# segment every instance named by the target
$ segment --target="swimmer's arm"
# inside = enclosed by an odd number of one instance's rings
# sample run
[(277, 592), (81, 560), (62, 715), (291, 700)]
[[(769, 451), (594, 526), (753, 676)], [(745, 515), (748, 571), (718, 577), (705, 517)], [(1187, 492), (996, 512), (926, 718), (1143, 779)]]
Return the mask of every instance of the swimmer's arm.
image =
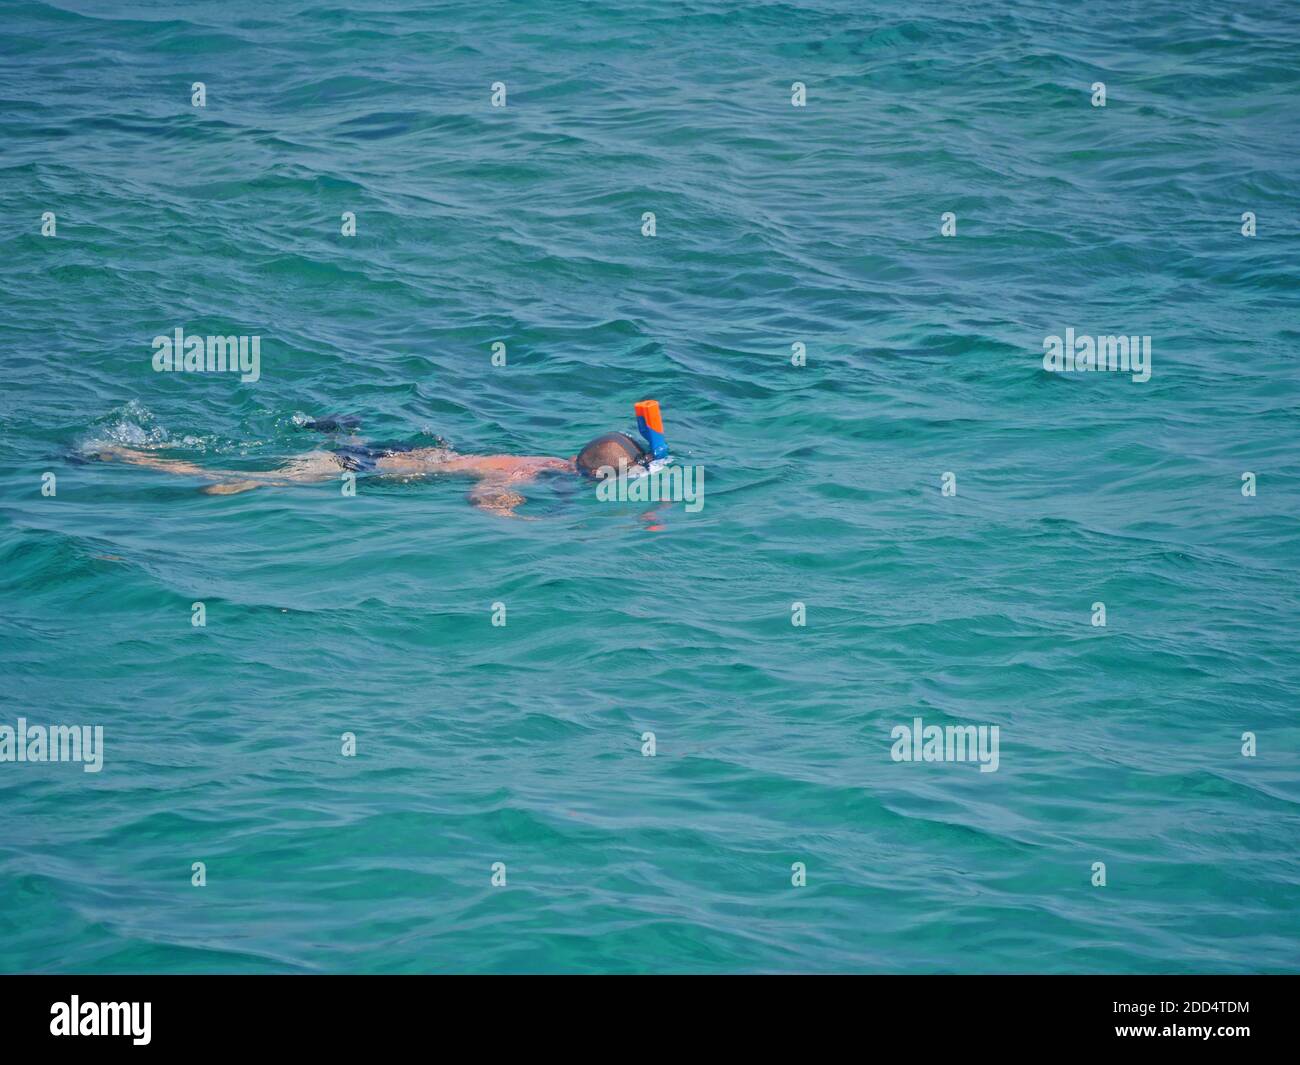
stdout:
[(495, 480), (530, 480), (544, 472), (575, 472), (573, 460), (542, 456), (477, 455), (449, 455), (441, 449), (420, 449), (415, 451), (383, 456), (376, 465), (380, 474), (398, 476), (427, 473), (463, 475)]

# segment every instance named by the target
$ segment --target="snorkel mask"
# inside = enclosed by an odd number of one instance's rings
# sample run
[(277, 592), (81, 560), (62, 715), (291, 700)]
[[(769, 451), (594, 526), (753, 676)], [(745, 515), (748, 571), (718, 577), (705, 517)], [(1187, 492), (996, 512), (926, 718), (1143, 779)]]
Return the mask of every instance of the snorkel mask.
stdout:
[(670, 456), (658, 403), (653, 400), (644, 400), (634, 405), (639, 432), (645, 440), (645, 446), (629, 434), (620, 431), (605, 434), (587, 444), (577, 458), (578, 470), (587, 476), (594, 476), (605, 469), (636, 477), (659, 470)]

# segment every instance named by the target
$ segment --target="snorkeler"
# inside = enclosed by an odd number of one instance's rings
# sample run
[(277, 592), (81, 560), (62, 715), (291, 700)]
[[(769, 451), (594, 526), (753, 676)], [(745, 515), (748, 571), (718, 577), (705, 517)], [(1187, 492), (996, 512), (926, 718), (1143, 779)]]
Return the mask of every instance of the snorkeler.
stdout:
[[(105, 461), (118, 461), (180, 475), (200, 477), (214, 482), (201, 489), (204, 493), (230, 495), (265, 486), (278, 486), (334, 480), (345, 472), (406, 479), (427, 475), (460, 475), (476, 479), (467, 497), (474, 506), (505, 516), (514, 516), (514, 509), (526, 500), (517, 488), (549, 473), (577, 474), (596, 480), (638, 466), (648, 468), (654, 459), (666, 456), (657, 404), (650, 400), (636, 405), (638, 422), (651, 447), (645, 447), (628, 434), (613, 431), (591, 440), (573, 459), (546, 456), (460, 455), (447, 447), (375, 446), (352, 442), (326, 450), (315, 450), (291, 460), (273, 470), (258, 472), (208, 469), (188, 461), (165, 458), (131, 448), (116, 446), (95, 448), (93, 456)], [(320, 419), (307, 423), (307, 427), (329, 432), (356, 428), (354, 419)], [(653, 429), (642, 414), (653, 404)]]

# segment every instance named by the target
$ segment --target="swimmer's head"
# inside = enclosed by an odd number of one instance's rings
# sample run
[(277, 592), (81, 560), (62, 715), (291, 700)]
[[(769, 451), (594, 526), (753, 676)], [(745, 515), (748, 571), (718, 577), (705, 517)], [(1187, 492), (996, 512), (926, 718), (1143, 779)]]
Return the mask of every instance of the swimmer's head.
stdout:
[(585, 446), (576, 457), (575, 462), (578, 472), (588, 477), (599, 479), (608, 475), (608, 471), (619, 472), (621, 463), (624, 468), (648, 463), (649, 455), (645, 448), (628, 435), (620, 432), (610, 432), (594, 439)]

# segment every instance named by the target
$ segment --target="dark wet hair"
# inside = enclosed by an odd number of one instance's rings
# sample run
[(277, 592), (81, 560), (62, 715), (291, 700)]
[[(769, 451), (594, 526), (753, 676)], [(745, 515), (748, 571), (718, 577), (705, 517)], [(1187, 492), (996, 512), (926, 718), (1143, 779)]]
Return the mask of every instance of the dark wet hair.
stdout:
[(576, 457), (576, 465), (579, 472), (588, 477), (599, 477), (601, 468), (609, 467), (618, 472), (621, 460), (628, 467), (648, 460), (648, 452), (633, 438), (621, 432), (610, 432), (594, 439), (584, 446)]

